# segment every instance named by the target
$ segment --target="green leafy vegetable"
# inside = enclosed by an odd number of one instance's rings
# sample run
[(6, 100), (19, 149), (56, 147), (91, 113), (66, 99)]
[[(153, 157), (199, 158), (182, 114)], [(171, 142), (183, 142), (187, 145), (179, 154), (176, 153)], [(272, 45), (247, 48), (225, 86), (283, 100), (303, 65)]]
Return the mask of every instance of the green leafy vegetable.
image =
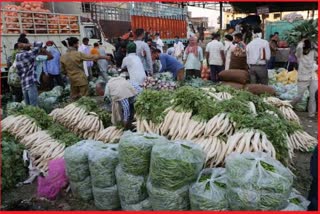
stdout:
[(66, 146), (70, 146), (80, 141), (81, 139), (74, 134), (69, 132), (66, 128), (59, 124), (54, 123), (48, 128), (48, 132), (50, 135), (52, 137), (60, 142), (65, 144)]

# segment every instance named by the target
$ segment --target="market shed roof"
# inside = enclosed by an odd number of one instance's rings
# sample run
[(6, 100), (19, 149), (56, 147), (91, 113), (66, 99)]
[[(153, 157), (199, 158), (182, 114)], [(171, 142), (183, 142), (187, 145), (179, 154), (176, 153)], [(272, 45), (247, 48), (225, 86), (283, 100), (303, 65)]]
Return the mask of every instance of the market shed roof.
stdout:
[(270, 7), (269, 8), (269, 12), (284, 12), (295, 11), (312, 10), (316, 10), (318, 6), (317, 7), (317, 2), (276, 2), (269, 3), (265, 2), (261, 3), (241, 2), (231, 2), (233, 3), (228, 3), (232, 5), (235, 12), (248, 13), (256, 13), (257, 11), (257, 7), (266, 6)]

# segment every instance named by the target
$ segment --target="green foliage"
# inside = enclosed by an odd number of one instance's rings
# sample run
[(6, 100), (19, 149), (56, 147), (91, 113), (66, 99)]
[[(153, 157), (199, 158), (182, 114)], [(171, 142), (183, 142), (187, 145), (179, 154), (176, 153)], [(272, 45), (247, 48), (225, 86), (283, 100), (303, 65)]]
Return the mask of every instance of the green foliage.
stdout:
[(42, 129), (48, 129), (53, 123), (53, 121), (51, 117), (45, 112), (45, 110), (32, 106), (28, 105), (21, 109), (17, 109), (17, 111), (13, 113), (15, 114), (22, 115), (30, 116), (29, 117), (34, 119), (37, 125)]
[(24, 150), (24, 146), (20, 144), (15, 140), (13, 136), (6, 132), (2, 132), (2, 140), (1, 144), (2, 156), (1, 154), (2, 162), (1, 166), (2, 182), (2, 191), (5, 191), (10, 189), (14, 187), (17, 183), (22, 181), (27, 178), (27, 168), (25, 167), (24, 166), (22, 158), (23, 150)]
[(62, 143), (66, 145), (64, 146), (70, 146), (74, 144), (75, 144), (81, 140), (81, 139), (74, 134), (69, 132), (66, 128), (59, 124), (54, 123), (48, 128), (48, 132), (50, 135), (52, 137)]
[(318, 20), (316, 19), (314, 20), (310, 19), (312, 20), (307, 20), (296, 26), (285, 34), (285, 40), (289, 43), (287, 44), (295, 46), (301, 41), (302, 37), (304, 37), (308, 38), (315, 44), (317, 44), (318, 40)]

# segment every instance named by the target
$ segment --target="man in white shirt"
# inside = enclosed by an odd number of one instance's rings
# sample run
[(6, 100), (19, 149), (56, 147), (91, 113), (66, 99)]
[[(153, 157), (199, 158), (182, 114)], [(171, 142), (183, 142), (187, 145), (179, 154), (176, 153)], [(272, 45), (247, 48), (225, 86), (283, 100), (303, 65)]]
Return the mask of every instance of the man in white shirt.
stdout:
[(146, 76), (143, 65), (139, 57), (137, 56), (136, 51), (136, 44), (132, 42), (129, 42), (128, 46), (127, 44), (127, 52), (128, 54), (123, 60), (121, 68), (124, 69), (126, 68), (129, 74), (129, 76), (130, 80), (140, 85), (143, 84), (144, 80), (145, 80)]
[(161, 52), (162, 53), (163, 53), (163, 49), (164, 45), (163, 41), (160, 39), (160, 35), (161, 34), (157, 33), (155, 34), (156, 38), (156, 41), (155, 39), (157, 50), (158, 48)]
[(220, 35), (218, 34), (213, 34), (213, 40), (209, 43), (207, 44), (206, 49), (206, 56), (208, 68), (210, 65), (210, 73), (211, 79), (213, 82), (217, 82), (218, 80), (218, 74), (224, 69), (225, 57), (224, 50), (224, 46), (222, 42), (220, 42)]
[(178, 35), (177, 37), (176, 35), (174, 44), (173, 48), (174, 46), (174, 51), (173, 56), (175, 56), (180, 63), (183, 63), (182, 56), (183, 58), (184, 50), (184, 46), (182, 42), (180, 41)]
[[(78, 48), (78, 51), (88, 55), (90, 55), (89, 39), (85, 37), (82, 41), (82, 45)], [(91, 76), (91, 69), (93, 65), (93, 61), (83, 61), (84, 70), (87, 77)]]
[(247, 59), (247, 63), (249, 67), (250, 79), (251, 84), (255, 84), (255, 83), (268, 85), (268, 77), (267, 62), (270, 58), (271, 57), (271, 53), (269, 43), (267, 40), (261, 39), (262, 37), (262, 30), (258, 27), (256, 27), (253, 32), (254, 33), (253, 38), (253, 40), (247, 45), (246, 49)]
[(151, 56), (151, 52), (149, 47), (148, 44), (143, 41), (142, 41), (144, 37), (144, 29), (136, 29), (135, 33), (136, 37), (136, 39), (134, 42), (136, 45), (136, 53), (140, 59), (144, 67), (145, 73), (148, 75), (152, 75), (153, 73), (153, 64)]

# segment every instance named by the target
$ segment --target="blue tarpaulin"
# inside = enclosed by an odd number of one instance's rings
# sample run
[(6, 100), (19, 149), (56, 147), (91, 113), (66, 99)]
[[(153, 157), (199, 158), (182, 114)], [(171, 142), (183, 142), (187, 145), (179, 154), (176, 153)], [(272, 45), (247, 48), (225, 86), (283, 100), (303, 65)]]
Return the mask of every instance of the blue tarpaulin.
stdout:
[(249, 16), (248, 16), (244, 18), (230, 21), (230, 25), (233, 27), (234, 27), (238, 24), (243, 23), (251, 25), (259, 25), (261, 24), (261, 20), (259, 16), (255, 15), (251, 15)]

